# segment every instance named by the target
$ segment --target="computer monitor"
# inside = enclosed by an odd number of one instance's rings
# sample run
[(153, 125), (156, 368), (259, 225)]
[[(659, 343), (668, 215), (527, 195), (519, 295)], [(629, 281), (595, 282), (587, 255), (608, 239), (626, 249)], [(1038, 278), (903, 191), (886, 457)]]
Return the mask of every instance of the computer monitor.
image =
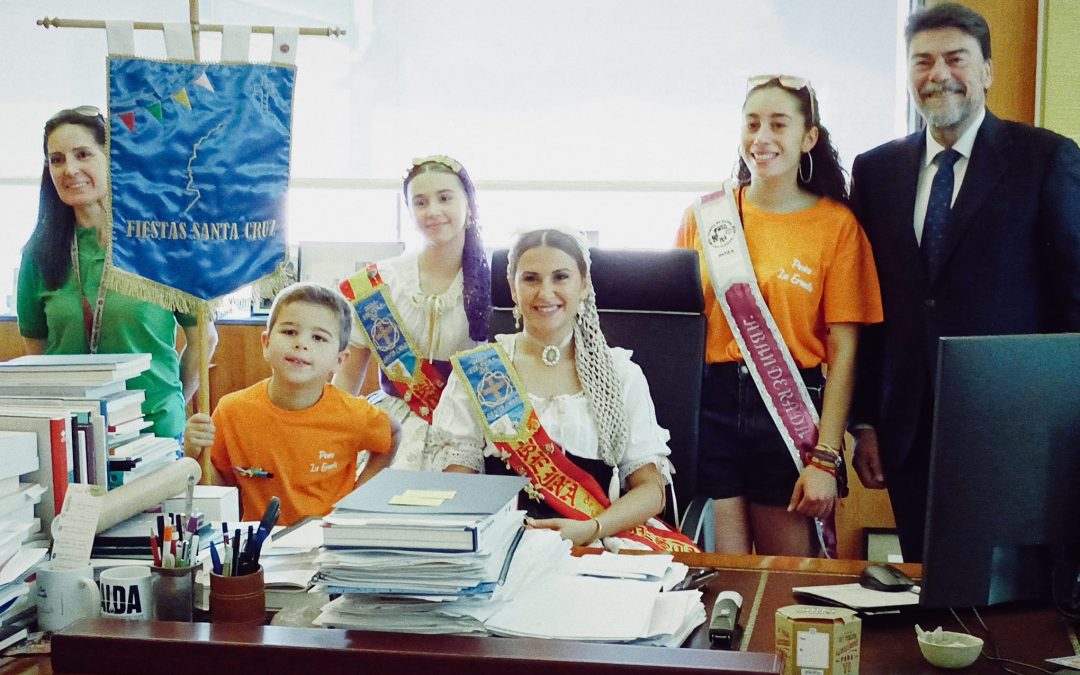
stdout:
[(1077, 576), (1075, 553), (1080, 539), (1080, 334), (1058, 334), (943, 338), (940, 343), (933, 432), (921, 602), (926, 607), (978, 607), (1018, 600), (1050, 598), (1052, 568), (1057, 564), (1056, 582), (1071, 593)]

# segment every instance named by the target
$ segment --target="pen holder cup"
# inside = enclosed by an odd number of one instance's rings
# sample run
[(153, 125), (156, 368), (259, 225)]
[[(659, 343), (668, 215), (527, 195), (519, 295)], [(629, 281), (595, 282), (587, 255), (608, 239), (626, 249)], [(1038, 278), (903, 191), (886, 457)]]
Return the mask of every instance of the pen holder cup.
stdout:
[(192, 622), (193, 616), (195, 577), (199, 567), (193, 566), (177, 568), (167, 568), (156, 566), (152, 568), (152, 587), (154, 618), (161, 621), (169, 621)]
[(224, 576), (210, 573), (210, 615), (212, 623), (231, 623), (257, 626), (265, 624), (265, 592), (263, 568), (260, 566), (256, 572), (241, 576)]

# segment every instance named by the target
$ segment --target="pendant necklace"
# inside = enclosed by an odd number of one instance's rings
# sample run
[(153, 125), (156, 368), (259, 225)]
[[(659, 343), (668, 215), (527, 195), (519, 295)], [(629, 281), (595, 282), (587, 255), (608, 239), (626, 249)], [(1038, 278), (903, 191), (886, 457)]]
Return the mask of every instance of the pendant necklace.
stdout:
[(546, 344), (542, 341), (528, 333), (525, 329), (522, 333), (527, 339), (542, 347), (540, 356), (542, 364), (548, 367), (555, 367), (561, 360), (563, 350), (567, 348), (573, 338), (574, 334), (572, 329), (563, 340), (558, 344)]

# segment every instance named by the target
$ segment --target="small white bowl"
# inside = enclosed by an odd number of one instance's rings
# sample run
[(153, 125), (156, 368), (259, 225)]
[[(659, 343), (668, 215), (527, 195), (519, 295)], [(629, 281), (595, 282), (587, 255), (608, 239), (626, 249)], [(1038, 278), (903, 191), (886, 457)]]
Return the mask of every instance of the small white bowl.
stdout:
[(948, 669), (957, 669), (966, 667), (974, 663), (981, 654), (984, 642), (981, 638), (964, 633), (948, 631), (941, 631), (939, 635), (945, 645), (927, 641), (933, 633), (929, 632), (918, 636), (918, 644), (925, 659), (935, 666)]

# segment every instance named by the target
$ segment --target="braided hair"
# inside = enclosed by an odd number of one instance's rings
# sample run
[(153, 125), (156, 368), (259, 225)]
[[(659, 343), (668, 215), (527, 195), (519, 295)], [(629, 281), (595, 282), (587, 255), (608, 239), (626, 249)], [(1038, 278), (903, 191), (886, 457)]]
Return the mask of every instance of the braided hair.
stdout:
[(625, 453), (629, 437), (628, 416), (623, 402), (621, 383), (616, 374), (610, 349), (600, 328), (594, 289), (591, 280), (591, 259), (586, 237), (581, 232), (570, 232), (557, 229), (539, 229), (520, 234), (509, 254), (508, 275), (513, 279), (521, 255), (532, 248), (549, 247), (563, 251), (574, 259), (582, 276), (587, 282), (587, 290), (579, 305), (574, 327), (575, 355), (575, 366), (599, 433), (599, 457), (610, 466), (617, 465)]
[(462, 254), (463, 296), (465, 312), (468, 320), (470, 338), (476, 342), (487, 342), (491, 305), (490, 269), (479, 228), (475, 186), (466, 170), (459, 162), (448, 156), (437, 155), (414, 160), (403, 180), (403, 192), (408, 199), (408, 186), (416, 176), (428, 172), (448, 173), (456, 176), (460, 181), (467, 199), (468, 219), (465, 225), (465, 239)]

